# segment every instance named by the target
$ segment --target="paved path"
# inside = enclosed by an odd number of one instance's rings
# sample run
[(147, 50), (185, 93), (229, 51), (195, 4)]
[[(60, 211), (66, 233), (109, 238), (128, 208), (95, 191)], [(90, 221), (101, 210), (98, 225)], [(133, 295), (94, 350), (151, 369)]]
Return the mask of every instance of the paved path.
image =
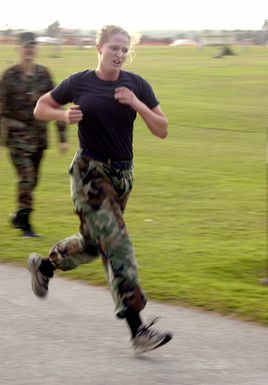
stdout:
[(51, 283), (49, 297), (45, 300), (39, 300), (31, 293), (29, 273), (26, 269), (0, 264), (0, 385), (176, 385), (268, 385), (268, 328), (241, 322), (209, 313), (157, 304), (149, 302), (143, 318), (152, 318), (159, 315), (163, 316), (156, 327), (174, 331), (174, 338), (170, 343), (159, 349), (141, 356), (135, 356), (129, 345), (129, 333), (124, 321), (116, 320), (113, 315), (113, 306), (110, 294), (106, 289), (92, 287), (85, 284), (56, 277)]

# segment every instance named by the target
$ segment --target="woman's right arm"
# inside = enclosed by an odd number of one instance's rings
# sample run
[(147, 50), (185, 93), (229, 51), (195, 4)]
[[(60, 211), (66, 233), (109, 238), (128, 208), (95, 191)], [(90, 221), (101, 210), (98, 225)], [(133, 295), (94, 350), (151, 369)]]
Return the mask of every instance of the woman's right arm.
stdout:
[(63, 109), (61, 105), (56, 102), (52, 97), (50, 92), (47, 92), (39, 98), (35, 107), (34, 112), (34, 117), (38, 120), (48, 122), (53, 120), (65, 122), (69, 124), (78, 123), (83, 117), (83, 115), (79, 107), (80, 106), (71, 106), (65, 110)]

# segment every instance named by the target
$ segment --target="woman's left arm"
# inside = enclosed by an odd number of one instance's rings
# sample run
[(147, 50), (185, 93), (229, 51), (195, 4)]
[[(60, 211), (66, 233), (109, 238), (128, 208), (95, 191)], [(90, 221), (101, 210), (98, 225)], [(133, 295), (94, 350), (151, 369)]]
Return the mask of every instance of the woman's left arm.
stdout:
[(146, 124), (150, 131), (155, 135), (163, 139), (167, 137), (168, 133), (168, 121), (165, 115), (161, 110), (160, 106), (159, 105), (152, 109), (148, 108), (144, 103), (140, 102), (139, 109), (138, 107), (137, 111)]
[(139, 113), (139, 114), (144, 121), (151, 132), (155, 135), (163, 139), (167, 137), (168, 131), (168, 121), (165, 115), (161, 110), (160, 106), (158, 105), (152, 109), (147, 106), (140, 100), (136, 96), (132, 91), (125, 87), (120, 87), (115, 90), (115, 98), (121, 103), (130, 105), (135, 111)]

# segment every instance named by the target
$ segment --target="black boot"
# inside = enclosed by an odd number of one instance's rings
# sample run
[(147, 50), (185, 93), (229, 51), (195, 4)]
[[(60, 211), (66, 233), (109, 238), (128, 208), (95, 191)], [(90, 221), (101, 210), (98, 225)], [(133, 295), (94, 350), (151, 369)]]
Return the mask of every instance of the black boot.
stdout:
[(20, 225), (18, 213), (14, 214), (12, 214), (10, 215), (10, 219), (12, 227), (16, 229), (20, 229), (21, 227), (21, 223)]
[(32, 209), (26, 208), (18, 211), (16, 215), (11, 218), (11, 221), (14, 228), (21, 229), (24, 237), (39, 237), (39, 235), (35, 233), (30, 223), (29, 218)]
[(16, 213), (11, 215), (10, 219), (11, 221), (11, 225), (16, 229), (22, 229), (25, 227), (25, 223), (26, 217), (28, 214), (26, 213), (30, 212), (31, 209), (21, 209), (16, 212)]

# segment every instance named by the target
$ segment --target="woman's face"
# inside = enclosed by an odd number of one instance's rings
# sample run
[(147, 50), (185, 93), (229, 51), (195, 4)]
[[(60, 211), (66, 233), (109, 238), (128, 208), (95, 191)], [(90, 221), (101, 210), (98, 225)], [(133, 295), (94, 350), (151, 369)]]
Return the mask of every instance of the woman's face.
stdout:
[(111, 72), (115, 71), (119, 71), (126, 59), (128, 54), (130, 43), (128, 38), (125, 34), (121, 33), (117, 33), (110, 36), (108, 40), (102, 45), (97, 45), (97, 51), (99, 55), (99, 59), (101, 67), (103, 70)]

